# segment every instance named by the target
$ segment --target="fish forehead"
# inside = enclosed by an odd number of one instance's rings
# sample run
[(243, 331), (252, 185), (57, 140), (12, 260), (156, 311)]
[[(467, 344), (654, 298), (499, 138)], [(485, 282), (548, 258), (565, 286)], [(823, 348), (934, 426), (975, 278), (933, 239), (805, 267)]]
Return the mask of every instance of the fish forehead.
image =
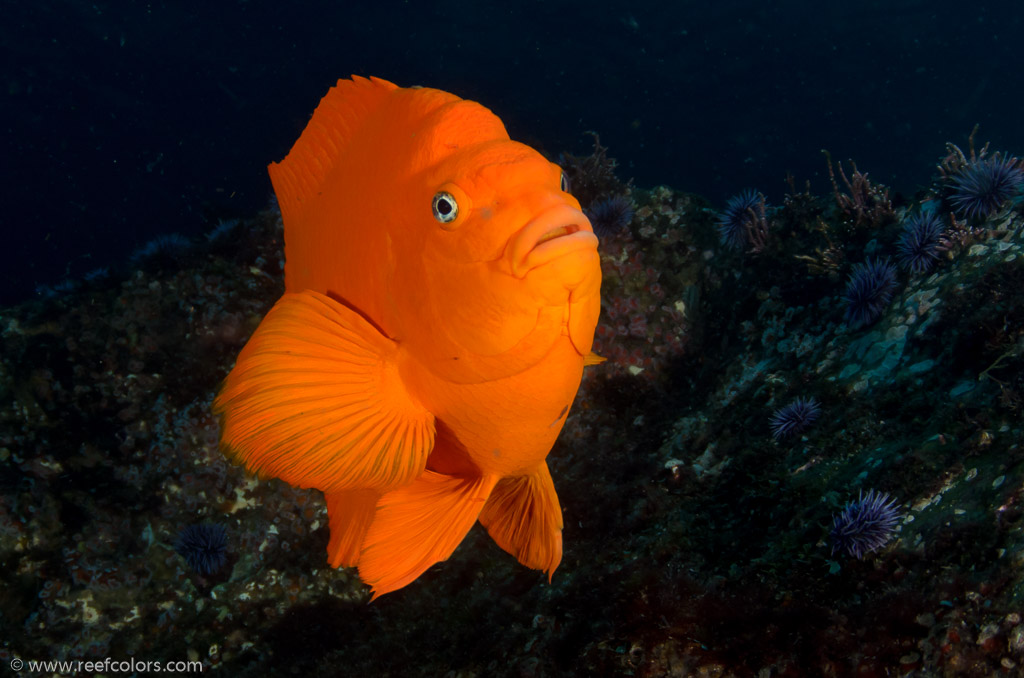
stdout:
[(405, 90), (410, 93), (404, 97), (398, 97), (395, 104), (407, 118), (406, 128), (410, 151), (413, 161), (423, 166), (433, 165), (465, 150), (489, 142), (509, 141), (509, 137), (501, 120), (491, 111), (477, 102), (460, 99), (447, 93), (434, 90), (421, 89), (417, 90)]
[(502, 186), (509, 188), (525, 183), (553, 183), (553, 187), (558, 188), (559, 169), (530, 147), (518, 142), (509, 141), (491, 145), (477, 154), (475, 160), (477, 168), (476, 175), (482, 181), (494, 186)]
[(453, 181), (476, 198), (485, 199), (491, 194), (507, 193), (525, 185), (558, 189), (559, 169), (530, 147), (512, 140), (494, 140), (462, 149), (437, 166), (429, 175), (428, 182), (439, 184)]
[[(393, 158), (399, 163), (407, 163), (406, 170), (412, 174), (423, 173), (428, 183), (439, 184), (450, 181), (462, 183), (462, 188), (472, 192), (474, 187), (495, 189), (510, 188), (524, 183), (553, 181), (558, 188), (558, 170), (533, 148), (510, 139), (502, 121), (491, 110), (476, 102), (462, 99), (444, 91), (427, 88), (412, 88), (396, 90), (392, 114), (381, 118), (393, 118), (378, 131), (394, 152)], [(408, 129), (404, 134), (394, 135), (394, 129)], [(395, 118), (405, 118), (404, 124), (394, 124), (401, 122)]]

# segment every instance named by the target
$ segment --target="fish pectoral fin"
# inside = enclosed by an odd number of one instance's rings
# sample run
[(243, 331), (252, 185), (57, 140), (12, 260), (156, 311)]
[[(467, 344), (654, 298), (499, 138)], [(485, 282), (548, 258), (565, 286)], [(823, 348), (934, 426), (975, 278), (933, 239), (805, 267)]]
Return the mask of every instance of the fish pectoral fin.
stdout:
[(479, 519), (496, 543), (525, 566), (547, 572), (550, 578), (560, 562), (562, 554), (562, 514), (556, 492), (546, 462), (542, 462), (533, 472), (527, 475), (503, 478), (499, 481), (484, 507)]
[(463, 539), (475, 522), (497, 480), (497, 476), (469, 477), (450, 476), (427, 470), (410, 484), (385, 493), (377, 504), (376, 514), (364, 541), (359, 561), (359, 573), (362, 580), (373, 588), (373, 598), (403, 587), (414, 580), (434, 564), (447, 559)]
[(600, 364), (608, 360), (604, 357), (590, 351), (584, 358), (584, 367), (594, 365)]
[(214, 402), (214, 410), (221, 418), (221, 446), (227, 455), (263, 476), (277, 477), (293, 485), (331, 491), (350, 489), (373, 489), (383, 492), (411, 481), (423, 472), (435, 437), (434, 416), (410, 396), (396, 368), (397, 345), (356, 312), (325, 295), (310, 290), (284, 295), (271, 309), (240, 354)]

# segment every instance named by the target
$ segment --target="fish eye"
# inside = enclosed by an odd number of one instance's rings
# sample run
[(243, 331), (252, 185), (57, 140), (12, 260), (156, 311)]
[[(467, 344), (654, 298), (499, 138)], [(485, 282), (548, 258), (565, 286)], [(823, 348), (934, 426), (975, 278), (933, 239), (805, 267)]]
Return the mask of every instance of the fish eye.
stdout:
[(440, 191), (433, 197), (432, 204), (432, 208), (434, 217), (439, 223), (446, 224), (452, 222), (457, 218), (459, 209), (457, 201), (452, 194), (445, 191)]
[(564, 172), (561, 172), (560, 179), (560, 190), (563, 192), (570, 193), (570, 183), (568, 178)]

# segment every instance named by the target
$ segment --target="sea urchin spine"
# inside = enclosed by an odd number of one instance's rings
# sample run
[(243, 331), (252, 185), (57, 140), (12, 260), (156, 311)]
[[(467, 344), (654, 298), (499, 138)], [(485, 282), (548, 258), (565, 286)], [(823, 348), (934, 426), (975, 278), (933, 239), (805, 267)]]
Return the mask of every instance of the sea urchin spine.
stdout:
[(870, 324), (876, 321), (891, 300), (896, 286), (896, 270), (888, 259), (869, 259), (864, 263), (855, 265), (849, 279), (844, 298), (847, 304), (846, 319), (851, 328), (856, 329)]
[(749, 244), (753, 252), (759, 252), (764, 248), (768, 235), (768, 225), (764, 195), (752, 189), (747, 189), (728, 200), (725, 208), (719, 216), (716, 225), (721, 242), (728, 247), (740, 250)]
[(944, 230), (941, 220), (932, 212), (922, 212), (915, 215), (906, 221), (897, 245), (899, 253), (899, 261), (904, 268), (914, 273), (922, 273), (928, 270), (938, 258), (940, 239)]
[(596, 201), (584, 211), (591, 223), (594, 233), (600, 238), (608, 238), (626, 229), (633, 218), (634, 212), (630, 198), (625, 195), (616, 195)]
[(217, 524), (204, 523), (187, 526), (181, 531), (174, 548), (186, 561), (195, 572), (204, 575), (213, 574), (222, 568), (227, 560), (227, 535), (224, 527)]
[(820, 406), (813, 397), (807, 398), (798, 397), (791, 403), (777, 410), (772, 417), (770, 424), (773, 436), (777, 440), (789, 437), (802, 431), (817, 419), (820, 413)]
[(949, 199), (959, 214), (968, 218), (984, 219), (990, 216), (1024, 184), (1024, 171), (1015, 157), (1001, 157), (996, 153), (996, 157), (974, 161), (962, 168), (951, 180), (952, 193)]
[(901, 517), (897, 509), (896, 501), (886, 494), (870, 490), (867, 494), (859, 493), (857, 500), (849, 502), (841, 513), (834, 517), (830, 538), (832, 543), (832, 552), (845, 551), (850, 555), (860, 559), (866, 554), (882, 547), (888, 542)]

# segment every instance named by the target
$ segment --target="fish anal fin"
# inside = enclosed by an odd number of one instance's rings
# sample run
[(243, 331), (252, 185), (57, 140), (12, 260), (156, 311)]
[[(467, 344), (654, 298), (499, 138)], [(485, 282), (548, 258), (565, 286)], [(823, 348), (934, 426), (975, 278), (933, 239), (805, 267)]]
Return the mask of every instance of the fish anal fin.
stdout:
[(364, 541), (359, 561), (360, 578), (373, 588), (373, 598), (398, 589), (410, 583), (434, 564), (447, 559), (463, 539), (475, 522), (497, 480), (497, 475), (468, 477), (450, 476), (427, 470), (413, 482), (383, 495), (377, 505), (377, 513)]
[(562, 554), (562, 514), (557, 495), (546, 463), (542, 462), (532, 473), (521, 476), (502, 478), (491, 494), (479, 518), (497, 544), (527, 567), (547, 572), (550, 578), (560, 562)]
[(434, 417), (406, 391), (397, 367), (398, 346), (353, 310), (320, 293), (308, 290), (283, 296), (268, 313), (239, 356), (215, 400), (214, 411), (221, 416), (221, 446), (227, 455), (263, 476), (277, 477), (295, 486), (334, 491), (349, 489), (372, 489), (383, 492), (406, 483), (422, 473), (435, 438)]
[(373, 490), (344, 490), (325, 493), (329, 522), (330, 538), (327, 550), (328, 560), (331, 566), (336, 568), (344, 566), (351, 567), (358, 565), (362, 542), (373, 520), (377, 502), (381, 494)]

